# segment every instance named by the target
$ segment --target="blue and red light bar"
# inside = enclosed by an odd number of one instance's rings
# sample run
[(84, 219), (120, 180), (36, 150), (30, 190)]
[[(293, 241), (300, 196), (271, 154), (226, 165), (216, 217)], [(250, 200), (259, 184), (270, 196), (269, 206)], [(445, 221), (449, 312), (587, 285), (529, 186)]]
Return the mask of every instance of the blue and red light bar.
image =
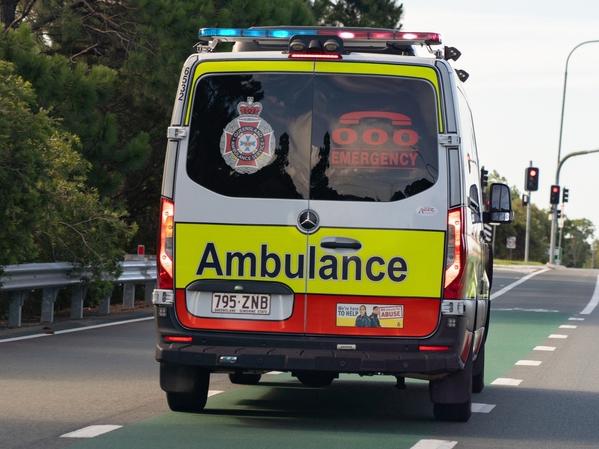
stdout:
[(244, 28), (203, 28), (199, 30), (199, 39), (217, 39), (223, 41), (233, 41), (253, 39), (274, 40), (288, 40), (291, 36), (302, 35), (325, 36), (335, 36), (339, 37), (351, 45), (351, 41), (396, 42), (408, 45), (415, 44), (438, 45), (442, 43), (440, 34), (429, 32), (408, 32), (391, 29), (326, 27), (288, 27), (284, 28), (276, 27)]

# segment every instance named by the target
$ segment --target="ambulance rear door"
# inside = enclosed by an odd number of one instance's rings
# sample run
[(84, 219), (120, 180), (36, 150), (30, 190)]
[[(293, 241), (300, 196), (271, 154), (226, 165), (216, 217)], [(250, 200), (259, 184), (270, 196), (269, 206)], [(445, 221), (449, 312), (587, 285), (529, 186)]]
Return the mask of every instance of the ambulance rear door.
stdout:
[(175, 194), (175, 279), (177, 316), (183, 326), (192, 329), (232, 331), (304, 333), (307, 236), (297, 228), (297, 217), (308, 208), (310, 141), (312, 110), (313, 61), (254, 61), (233, 59), (225, 61), (204, 61), (194, 69), (192, 94), (186, 118), (189, 135), (179, 155)]
[(413, 337), (424, 337), (433, 333), (438, 325), (444, 266), (445, 233), (447, 226), (447, 178), (444, 152), (438, 141), (438, 133), (443, 132), (440, 103), (441, 92), (436, 70), (429, 66), (334, 62), (317, 62), (315, 70), (309, 209), (318, 220), (318, 228), (308, 234), (308, 255), (310, 270), (307, 283), (306, 330), (307, 334)]

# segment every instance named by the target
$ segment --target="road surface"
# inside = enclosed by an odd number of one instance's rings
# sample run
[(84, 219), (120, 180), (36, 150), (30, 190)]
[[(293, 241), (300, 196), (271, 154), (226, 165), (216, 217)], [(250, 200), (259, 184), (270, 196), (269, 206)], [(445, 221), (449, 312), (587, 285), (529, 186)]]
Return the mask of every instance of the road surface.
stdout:
[[(287, 374), (265, 374), (260, 385), (249, 387), (232, 386), (225, 375), (213, 375), (210, 388), (213, 393), (202, 415), (170, 413), (158, 384), (158, 365), (153, 361), (155, 335), (151, 319), (63, 334), (0, 343), (0, 447), (8, 449), (27, 448), (117, 449), (122, 448), (164, 449), (195, 448), (257, 449), (364, 448), (477, 448), (569, 449), (599, 448), (599, 310), (591, 311), (599, 272), (590, 270), (532, 270), (523, 267), (495, 271), (492, 325), (487, 345), (486, 389), (474, 397), (474, 413), (469, 423), (442, 423), (434, 421), (426, 382), (408, 380), (406, 390), (394, 389), (394, 378), (343, 376), (327, 389), (308, 389)], [(72, 438), (62, 436), (86, 428)]]

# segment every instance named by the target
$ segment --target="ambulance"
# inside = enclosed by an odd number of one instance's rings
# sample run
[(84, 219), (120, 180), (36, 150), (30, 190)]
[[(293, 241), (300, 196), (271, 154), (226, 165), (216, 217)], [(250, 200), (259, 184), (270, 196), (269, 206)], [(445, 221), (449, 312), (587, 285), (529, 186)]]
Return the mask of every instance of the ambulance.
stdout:
[(160, 365), (160, 383), (172, 411), (200, 412), (206, 403), (211, 373), (227, 373), (234, 384), (257, 384), (266, 371), (288, 372), (307, 387), (325, 388), (343, 373), (395, 376), (400, 384), (408, 377), (428, 380), (436, 419), (467, 422), (471, 411), (471, 396), (483, 388), (486, 333), (489, 327), (490, 250), (483, 236), (483, 226), (512, 220), (510, 192), (506, 185), (483, 183), (471, 112), (461, 85), (467, 74), (448, 63), (459, 56), (458, 49), (442, 46), (438, 33), (407, 32), (390, 29), (317, 27), (256, 27), (247, 29), (204, 28), (199, 31), (199, 45), (183, 66), (169, 129), (161, 197), (157, 287), (153, 296), (158, 334), (156, 358)]

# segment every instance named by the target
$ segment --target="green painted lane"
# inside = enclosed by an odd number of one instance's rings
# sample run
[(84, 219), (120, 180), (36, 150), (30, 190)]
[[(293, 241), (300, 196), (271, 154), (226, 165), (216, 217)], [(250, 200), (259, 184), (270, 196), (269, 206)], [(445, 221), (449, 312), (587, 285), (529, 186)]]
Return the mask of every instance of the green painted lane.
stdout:
[(562, 313), (509, 311), (492, 311), (490, 327), (486, 345), (485, 374), (485, 382), (488, 384), (496, 378), (502, 376), (513, 367), (515, 362), (526, 357), (536, 345), (541, 345), (548, 335), (556, 331), (559, 325), (566, 322), (568, 315)]
[[(289, 375), (264, 375), (261, 385), (241, 388), (209, 398), (205, 413), (198, 414), (169, 413), (131, 425), (99, 437), (74, 443), (71, 449), (142, 449), (216, 448), (237, 449), (281, 449), (341, 448), (348, 449), (370, 447), (396, 449), (409, 448), (422, 438), (458, 439), (455, 433), (474, 432), (478, 426), (472, 424), (479, 419), (489, 419), (482, 415), (473, 415), (469, 424), (442, 423), (433, 420), (427, 382), (409, 381), (407, 390), (399, 390), (394, 387), (394, 377), (362, 377), (345, 374), (328, 389), (313, 389), (304, 387)], [(494, 312), (487, 347), (486, 383), (510, 371), (516, 361), (526, 356), (535, 345), (539, 344), (565, 320), (564, 314), (500, 311)], [(474, 395), (474, 401), (484, 402), (480, 395)]]

